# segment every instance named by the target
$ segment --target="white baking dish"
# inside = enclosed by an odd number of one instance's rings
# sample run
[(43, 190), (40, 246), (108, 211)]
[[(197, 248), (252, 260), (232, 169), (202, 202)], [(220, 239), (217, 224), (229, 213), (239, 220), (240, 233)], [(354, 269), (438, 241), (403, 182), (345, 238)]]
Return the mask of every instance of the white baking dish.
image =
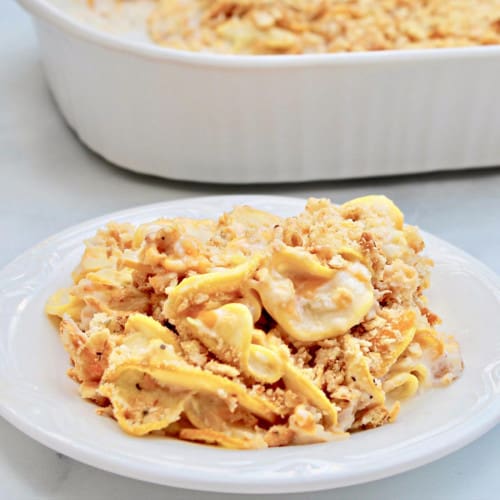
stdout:
[(290, 56), (232, 56), (182, 52), (110, 35), (91, 28), (55, 8), (45, 0), (18, 0), (34, 17), (47, 79), (64, 116), (85, 144), (112, 162), (133, 170), (174, 179), (231, 183), (298, 181), (410, 173), (500, 164), (500, 46), (472, 48)]

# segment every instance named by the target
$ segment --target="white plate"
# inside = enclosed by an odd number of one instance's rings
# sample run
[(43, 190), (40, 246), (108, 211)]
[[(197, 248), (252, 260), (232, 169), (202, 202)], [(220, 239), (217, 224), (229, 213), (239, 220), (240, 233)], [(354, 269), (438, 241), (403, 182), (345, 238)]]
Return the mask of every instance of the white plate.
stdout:
[(428, 253), (436, 262), (429, 295), (431, 307), (444, 318), (443, 329), (454, 334), (461, 344), (466, 367), (463, 376), (449, 388), (429, 391), (404, 404), (397, 423), (354, 435), (346, 441), (324, 444), (251, 451), (233, 451), (161, 438), (133, 438), (123, 433), (114, 421), (96, 415), (94, 406), (79, 399), (76, 385), (64, 375), (69, 363), (54, 328), (43, 312), (44, 303), (51, 292), (69, 282), (70, 272), (79, 259), (83, 246), (81, 241), (110, 220), (140, 222), (164, 216), (214, 217), (235, 205), (245, 203), (283, 215), (296, 214), (303, 206), (304, 200), (266, 196), (228, 196), (184, 200), (141, 207), (108, 215), (71, 228), (41, 243), (0, 271), (0, 414), (16, 427), (38, 441), (68, 456), (99, 468), (138, 479), (185, 488), (226, 492), (287, 492), (326, 489), (368, 481), (399, 473), (439, 458), (467, 444), (497, 424), (500, 419), (500, 281), (494, 273), (465, 253), (429, 234), (424, 234)]

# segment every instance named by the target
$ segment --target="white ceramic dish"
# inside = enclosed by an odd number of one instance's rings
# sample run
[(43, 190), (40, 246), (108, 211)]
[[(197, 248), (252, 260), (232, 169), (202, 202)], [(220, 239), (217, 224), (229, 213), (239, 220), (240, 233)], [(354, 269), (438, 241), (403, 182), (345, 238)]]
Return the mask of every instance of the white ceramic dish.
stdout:
[(54, 96), (65, 118), (85, 144), (112, 162), (136, 171), (175, 179), (231, 183), (298, 181), (398, 174), (500, 164), (500, 143), (497, 132), (500, 128), (500, 46), (492, 47), (292, 56), (234, 56), (191, 53), (162, 48), (139, 40), (116, 37), (93, 29), (52, 6), (48, 0), (18, 0), (34, 17), (45, 72)]
[(226, 492), (287, 492), (326, 489), (368, 481), (402, 472), (439, 458), (465, 445), (497, 424), (500, 419), (500, 279), (472, 257), (431, 235), (425, 234), (428, 252), (436, 261), (430, 294), (430, 306), (444, 318), (443, 329), (455, 334), (461, 345), (465, 362), (464, 375), (449, 388), (427, 392), (404, 404), (397, 423), (353, 435), (346, 441), (325, 444), (247, 451), (232, 451), (161, 438), (133, 438), (123, 433), (114, 421), (95, 415), (95, 407), (79, 399), (76, 385), (65, 376), (68, 358), (61, 345), (54, 328), (43, 312), (44, 303), (52, 291), (67, 284), (70, 272), (80, 258), (83, 240), (110, 220), (141, 222), (163, 216), (215, 217), (236, 204), (246, 203), (284, 215), (296, 214), (304, 206), (304, 200), (266, 196), (229, 196), (183, 200), (141, 207), (108, 215), (71, 228), (41, 243), (0, 271), (0, 414), (19, 429), (49, 447), (88, 464), (126, 476), (178, 487)]

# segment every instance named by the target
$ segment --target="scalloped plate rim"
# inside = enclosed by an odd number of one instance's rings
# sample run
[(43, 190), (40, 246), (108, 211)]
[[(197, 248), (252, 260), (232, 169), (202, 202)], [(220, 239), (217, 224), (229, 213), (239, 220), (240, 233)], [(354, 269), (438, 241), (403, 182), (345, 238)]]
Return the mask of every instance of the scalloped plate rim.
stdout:
[[(76, 444), (61, 434), (51, 433), (26, 419), (5, 401), (0, 388), (0, 415), (22, 432), (48, 447), (86, 464), (131, 478), (177, 487), (218, 492), (241, 492), (243, 487), (247, 493), (266, 493), (314, 491), (363, 483), (401, 473), (436, 460), (466, 445), (481, 436), (500, 422), (500, 394), (494, 395), (489, 403), (471, 424), (467, 433), (434, 445), (414, 456), (403, 457), (395, 462), (384, 465), (376, 464), (361, 471), (344, 472), (339, 478), (327, 471), (308, 480), (303, 474), (296, 474), (293, 478), (285, 474), (276, 474), (264, 478), (257, 476), (253, 478), (224, 474), (217, 478), (207, 477), (201, 480), (195, 475), (201, 471), (195, 469), (176, 467), (172, 475), (148, 465), (135, 464), (129, 459), (117, 456), (106, 456), (98, 449), (88, 445)], [(52, 246), (54, 250), (61, 244), (75, 239), (81, 233), (96, 229), (110, 220), (136, 216), (161, 209), (181, 208), (189, 204), (194, 206), (217, 202), (238, 204), (245, 203), (280, 205), (297, 208), (305, 203), (305, 199), (285, 196), (240, 194), (242, 195), (221, 195), (176, 199), (117, 211), (93, 218), (70, 227), (51, 236), (22, 253), (0, 270), (0, 280), (9, 279), (9, 274), (23, 261)], [(489, 284), (500, 306), (500, 278), (490, 269), (474, 257), (441, 239), (422, 231), (425, 239), (431, 239), (468, 263), (482, 281)], [(315, 463), (330, 464), (322, 460), (314, 460), (314, 450), (310, 462), (297, 460), (282, 461), (284, 469), (288, 466), (303, 467), (305, 463)], [(3, 312), (0, 307), (0, 319), (4, 320)], [(267, 453), (263, 451), (249, 453)]]

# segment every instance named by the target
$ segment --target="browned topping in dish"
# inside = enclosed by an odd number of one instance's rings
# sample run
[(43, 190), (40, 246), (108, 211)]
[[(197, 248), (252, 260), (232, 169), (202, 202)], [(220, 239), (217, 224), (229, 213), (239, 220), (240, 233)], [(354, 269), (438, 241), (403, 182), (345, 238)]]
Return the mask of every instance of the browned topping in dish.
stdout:
[(448, 48), (500, 44), (500, 0), (50, 0), (55, 3), (75, 12), (81, 19), (107, 31), (145, 37), (160, 45), (182, 50), (231, 54), (295, 54), (373, 51), (429, 48)]
[(386, 50), (500, 44), (500, 1), (494, 0), (238, 0), (159, 0), (149, 19), (149, 34), (156, 43), (185, 50), (245, 54), (294, 54)]

